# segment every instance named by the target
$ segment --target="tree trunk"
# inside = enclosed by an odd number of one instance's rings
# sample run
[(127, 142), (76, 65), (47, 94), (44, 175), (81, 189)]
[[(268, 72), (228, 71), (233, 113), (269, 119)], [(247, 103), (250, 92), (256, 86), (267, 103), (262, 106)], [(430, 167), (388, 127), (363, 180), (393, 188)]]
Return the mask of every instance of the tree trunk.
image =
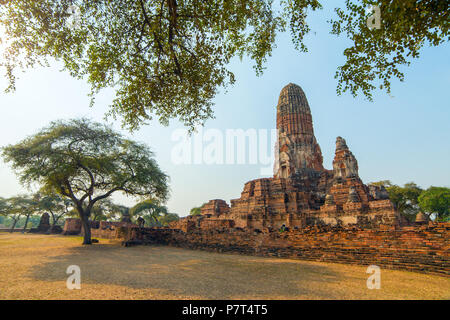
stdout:
[(13, 219), (13, 224), (10, 230), (10, 234), (11, 233), (14, 231), (16, 224), (18, 220), (19, 219)]
[(26, 228), (29, 220), (29, 218), (31, 214), (27, 214), (25, 223), (23, 228), (22, 233), (25, 233)]
[(50, 211), (52, 218), (52, 226), (53, 228), (56, 224), (56, 220), (55, 215), (50, 209)]
[(91, 228), (88, 215), (82, 214), (81, 217), (82, 226), (84, 234), (83, 245), (88, 245), (92, 244), (91, 235)]
[(55, 216), (54, 220), (53, 218), (53, 222), (52, 226), (55, 227), (56, 226), (58, 222), (61, 217), (62, 216)]

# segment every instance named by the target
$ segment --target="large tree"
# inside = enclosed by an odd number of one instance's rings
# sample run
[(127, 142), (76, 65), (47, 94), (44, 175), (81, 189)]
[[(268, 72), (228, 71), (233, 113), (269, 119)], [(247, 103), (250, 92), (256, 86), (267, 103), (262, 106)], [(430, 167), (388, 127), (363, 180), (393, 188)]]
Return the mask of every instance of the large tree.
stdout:
[[(9, 44), (1, 63), (10, 82), (9, 90), (15, 90), (15, 69), (47, 64), (49, 58), (60, 60), (68, 72), (76, 78), (85, 78), (90, 84), (93, 96), (103, 88), (111, 87), (116, 90), (116, 97), (111, 106), (111, 115), (122, 115), (124, 124), (133, 130), (154, 115), (165, 125), (170, 118), (178, 118), (190, 127), (213, 116), (212, 102), (219, 89), (234, 83), (235, 78), (228, 65), (232, 58), (248, 56), (252, 60), (257, 74), (261, 74), (265, 63), (276, 44), (276, 33), (290, 30), (295, 48), (307, 52), (303, 39), (310, 29), (305, 19), (308, 13), (321, 8), (320, 0), (279, 0), (274, 5), (272, 0), (217, 0), (213, 1), (191, 0), (118, 0), (114, 1), (104, 0), (42, 0), (30, 1), (5, 1), (0, 8), (0, 24), (6, 28)], [(338, 93), (349, 90), (354, 95), (361, 92), (371, 99), (371, 93), (378, 84), (389, 92), (391, 77), (404, 78), (398, 67), (418, 57), (423, 45), (436, 46), (448, 40), (448, 1), (430, 0), (426, 1), (404, 0), (386, 1), (346, 0), (346, 8), (336, 9), (338, 19), (331, 21), (333, 34), (344, 34), (354, 43), (344, 51), (346, 63), (337, 69)], [(368, 14), (365, 10), (370, 3), (380, 6), (381, 28), (369, 30), (367, 24)]]
[(163, 200), (168, 198), (168, 176), (160, 170), (159, 166), (153, 158), (153, 154), (147, 146), (127, 139), (107, 126), (84, 119), (76, 119), (68, 121), (56, 121), (33, 136), (29, 137), (15, 145), (10, 145), (3, 148), (3, 156), (6, 162), (11, 163), (23, 184), (28, 185), (36, 183), (47, 190), (51, 190), (72, 200), (82, 222), (84, 233), (84, 239), (83, 244), (91, 244), (91, 238), (90, 219), (93, 207), (97, 202), (107, 198), (115, 192), (122, 192), (130, 196), (150, 197)]

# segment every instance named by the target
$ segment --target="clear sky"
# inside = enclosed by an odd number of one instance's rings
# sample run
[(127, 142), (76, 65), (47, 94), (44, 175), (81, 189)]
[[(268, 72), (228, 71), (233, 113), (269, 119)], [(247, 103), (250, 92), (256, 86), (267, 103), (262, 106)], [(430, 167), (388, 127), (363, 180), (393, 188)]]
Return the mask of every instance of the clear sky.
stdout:
[[(256, 77), (250, 61), (234, 60), (230, 66), (238, 81), (225, 93), (220, 93), (215, 100), (215, 119), (208, 121), (204, 129), (220, 129), (224, 134), (226, 129), (275, 129), (276, 105), (281, 88), (291, 82), (300, 85), (306, 93), (312, 112), (315, 134), (324, 156), (324, 166), (331, 170), (336, 136), (342, 136), (358, 160), (360, 177), (366, 182), (388, 179), (397, 184), (413, 181), (422, 187), (437, 186), (450, 186), (450, 104), (449, 100), (450, 76), (450, 46), (447, 44), (437, 48), (425, 48), (420, 58), (404, 69), (406, 77), (403, 83), (396, 81), (392, 84), (392, 98), (382, 92), (374, 92), (374, 102), (368, 102), (362, 97), (353, 98), (350, 94), (336, 95), (336, 81), (334, 77), (336, 68), (344, 62), (342, 52), (350, 44), (344, 37), (338, 38), (329, 34), (330, 26), (326, 21), (333, 15), (332, 8), (326, 8), (309, 17), (312, 30), (306, 41), (310, 52), (303, 54), (294, 50), (288, 33), (277, 37), (277, 47), (266, 64), (267, 68), (261, 77)], [(89, 108), (88, 87), (86, 83), (71, 78), (68, 73), (59, 71), (62, 67), (55, 62), (50, 68), (37, 68), (18, 75), (17, 92), (8, 94), (0, 92), (0, 146), (15, 143), (39, 130), (53, 120), (87, 117), (101, 122), (115, 93), (111, 90), (106, 90), (97, 98), (95, 108)], [(168, 203), (169, 210), (182, 216), (187, 215), (190, 209), (211, 199), (220, 198), (228, 201), (239, 197), (245, 182), (260, 177), (261, 164), (225, 164), (221, 165), (193, 164), (177, 164), (172, 161), (171, 153), (178, 143), (170, 138), (175, 131), (183, 126), (175, 120), (167, 128), (154, 121), (133, 134), (122, 132), (136, 140), (147, 143), (156, 154), (156, 158), (161, 167), (170, 177), (171, 197)], [(26, 192), (19, 184), (12, 170), (0, 160), (0, 196), (7, 197)], [(135, 202), (131, 199), (115, 197), (116, 201), (129, 205)], [(120, 131), (120, 121), (109, 120), (114, 127)], [(6, 88), (6, 80), (2, 77), (0, 81), (0, 89)]]

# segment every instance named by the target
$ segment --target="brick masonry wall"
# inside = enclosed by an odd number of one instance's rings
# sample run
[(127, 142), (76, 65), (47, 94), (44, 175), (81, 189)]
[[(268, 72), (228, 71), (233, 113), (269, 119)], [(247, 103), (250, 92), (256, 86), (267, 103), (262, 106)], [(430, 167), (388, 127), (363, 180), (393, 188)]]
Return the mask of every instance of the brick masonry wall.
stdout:
[(161, 244), (192, 249), (198, 249), (222, 252), (232, 252), (244, 254), (298, 259), (305, 260), (365, 265), (377, 265), (382, 268), (407, 270), (412, 271), (438, 274), (450, 276), (450, 222), (433, 224), (396, 229), (392, 227), (383, 227), (376, 229), (345, 228), (333, 227), (310, 227), (300, 230), (294, 230), (281, 233), (277, 231), (267, 232), (260, 232), (237, 228), (216, 230), (205, 230), (197, 229), (190, 232), (174, 229), (157, 229), (147, 228), (122, 230), (121, 235), (131, 243)]
[(67, 218), (65, 221), (65, 223), (63, 229), (63, 234), (66, 235), (75, 235), (80, 234), (82, 228), (81, 224), (81, 220), (77, 218)]

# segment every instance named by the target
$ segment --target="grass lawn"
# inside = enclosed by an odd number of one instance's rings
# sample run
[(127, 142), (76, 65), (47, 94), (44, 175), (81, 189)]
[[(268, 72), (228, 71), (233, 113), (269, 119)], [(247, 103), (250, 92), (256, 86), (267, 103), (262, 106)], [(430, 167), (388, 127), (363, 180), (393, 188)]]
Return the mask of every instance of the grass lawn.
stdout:
[[(112, 241), (104, 240), (91, 246), (82, 246), (80, 237), (0, 233), (0, 299), (450, 299), (450, 278), (403, 271), (381, 270), (381, 289), (369, 290), (366, 285), (367, 278), (366, 267), (283, 259), (255, 257), (230, 254), (222, 254), (159, 246), (140, 246), (125, 248)], [(81, 290), (69, 290), (66, 286), (66, 270), (69, 265), (78, 265), (81, 269)]]

